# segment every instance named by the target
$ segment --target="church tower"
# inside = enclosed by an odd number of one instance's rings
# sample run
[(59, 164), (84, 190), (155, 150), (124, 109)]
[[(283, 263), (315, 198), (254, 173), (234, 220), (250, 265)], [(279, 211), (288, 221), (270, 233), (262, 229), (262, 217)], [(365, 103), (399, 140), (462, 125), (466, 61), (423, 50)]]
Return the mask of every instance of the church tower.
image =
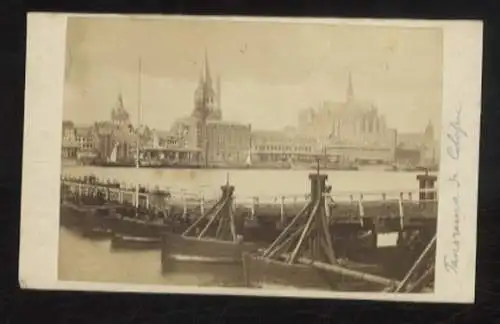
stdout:
[(119, 126), (128, 126), (130, 123), (130, 117), (127, 111), (125, 110), (123, 100), (122, 94), (120, 93), (115, 107), (113, 109), (111, 115), (111, 120), (114, 125)]
[(433, 124), (430, 119), (424, 131), (423, 146), (423, 154), (421, 164), (429, 166), (433, 166), (437, 163), (438, 155), (437, 149), (438, 150), (434, 136), (434, 128)]
[(430, 119), (425, 129), (424, 136), (426, 142), (433, 142), (434, 140), (434, 129), (433, 124), (431, 120)]
[(220, 120), (222, 119), (221, 100), (221, 83), (220, 76), (217, 76), (216, 93), (216, 105), (214, 110), (212, 113), (212, 117), (215, 119)]
[(218, 105), (218, 95), (214, 89), (214, 87), (209, 64), (207, 52), (205, 50), (205, 54), (202, 71), (196, 91), (195, 90), (194, 110), (192, 115), (203, 120), (211, 119), (215, 119), (217, 120), (221, 119), (220, 108)]

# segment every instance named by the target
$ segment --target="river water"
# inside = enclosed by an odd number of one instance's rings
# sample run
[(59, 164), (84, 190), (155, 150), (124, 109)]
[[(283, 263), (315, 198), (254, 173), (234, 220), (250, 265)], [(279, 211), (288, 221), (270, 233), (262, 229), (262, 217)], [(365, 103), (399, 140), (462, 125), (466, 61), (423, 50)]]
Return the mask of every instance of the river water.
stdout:
[[(172, 274), (161, 275), (161, 259), (159, 251), (110, 251), (110, 240), (91, 241), (61, 227), (60, 234), (59, 267), (59, 280), (147, 284), (169, 284), (205, 286), (217, 284), (230, 285), (240, 285), (242, 280), (242, 269), (215, 266), (211, 266), (212, 268), (184, 265)], [(223, 170), (176, 170), (87, 167), (76, 166), (63, 168), (63, 174), (75, 176), (93, 175), (105, 179), (113, 179), (130, 184), (139, 183), (143, 185), (173, 188), (177, 190), (202, 191), (206, 194), (218, 194), (221, 186), (228, 180), (235, 188), (236, 197), (241, 196), (306, 194), (309, 189), (308, 170), (232, 170), (228, 172)], [(373, 171), (326, 171), (334, 191), (386, 190), (417, 189), (416, 173)]]

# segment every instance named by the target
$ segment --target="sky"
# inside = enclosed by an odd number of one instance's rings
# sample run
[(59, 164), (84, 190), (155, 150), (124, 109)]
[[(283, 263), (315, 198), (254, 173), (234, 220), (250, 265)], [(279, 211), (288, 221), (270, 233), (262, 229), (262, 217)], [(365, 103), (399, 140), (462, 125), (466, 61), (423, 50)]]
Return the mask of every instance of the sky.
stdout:
[[(90, 124), (98, 120), (108, 120), (120, 92), (133, 123), (141, 119), (141, 123), (157, 129), (169, 129), (175, 119), (191, 114), (194, 103), (194, 93), (200, 76), (205, 49), (207, 51), (212, 76), (221, 76), (221, 105), (224, 120), (250, 124), (257, 129), (277, 129), (297, 125), (299, 110), (317, 106), (323, 101), (341, 101), (345, 99), (349, 72), (352, 76), (355, 98), (361, 101), (374, 103), (386, 118), (388, 125), (402, 132), (421, 132), (430, 120), (439, 127), (442, 102), (442, 32), (436, 28), (416, 28), (284, 23), (165, 18), (107, 17), (92, 18), (72, 17), (68, 19), (64, 100), (64, 118), (79, 124)], [(139, 118), (139, 83), (141, 90), (141, 115)], [(143, 71), (139, 77), (139, 57)]]

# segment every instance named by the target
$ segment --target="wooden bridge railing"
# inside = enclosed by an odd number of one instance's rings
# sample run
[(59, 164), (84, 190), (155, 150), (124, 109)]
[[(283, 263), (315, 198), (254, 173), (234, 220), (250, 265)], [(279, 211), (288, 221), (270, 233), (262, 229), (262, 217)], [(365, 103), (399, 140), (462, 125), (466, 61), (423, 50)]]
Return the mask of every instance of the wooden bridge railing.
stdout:
[[(417, 202), (422, 201), (420, 197), (422, 193), (432, 194), (429, 199), (424, 200), (428, 202), (437, 201), (438, 197), (438, 188), (430, 189), (414, 189), (392, 190), (364, 191), (337, 191), (328, 193), (324, 193), (327, 216), (329, 216), (330, 210), (329, 206), (336, 203), (345, 202), (357, 203), (360, 216), (363, 219), (365, 204), (371, 201), (377, 201), (398, 202), (400, 214), (404, 215), (404, 205), (410, 202)], [(160, 205), (164, 205), (175, 203), (183, 206), (186, 212), (189, 206), (198, 205), (203, 215), (210, 201), (216, 201), (220, 195), (215, 195), (208, 200), (204, 193), (193, 193), (186, 190), (180, 190), (174, 191), (167, 189), (161, 192), (141, 192), (138, 194), (139, 198), (139, 204), (147, 208), (151, 205), (151, 201), (155, 199), (156, 203), (160, 200)], [(236, 196), (235, 194), (233, 201), (234, 208), (239, 207), (250, 209), (251, 218), (256, 215), (256, 210), (261, 206), (271, 205), (280, 206), (282, 220), (285, 221), (285, 206), (292, 205), (302, 205), (307, 203), (310, 199), (310, 194), (304, 194), (284, 195)], [(71, 191), (87, 195), (92, 192), (100, 192), (104, 194), (106, 200), (116, 201), (121, 203), (126, 202), (133, 204), (135, 203), (136, 191), (136, 187), (120, 188), (114, 188), (103, 185), (66, 181), (62, 182), (74, 189)]]

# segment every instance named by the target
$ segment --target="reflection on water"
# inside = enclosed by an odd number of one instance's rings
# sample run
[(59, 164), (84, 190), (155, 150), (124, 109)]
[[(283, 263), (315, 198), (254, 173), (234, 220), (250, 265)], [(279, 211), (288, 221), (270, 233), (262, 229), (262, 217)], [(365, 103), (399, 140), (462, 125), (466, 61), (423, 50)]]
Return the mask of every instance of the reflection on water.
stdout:
[(60, 280), (84, 281), (112, 283), (125, 283), (150, 284), (212, 286), (214, 285), (227, 286), (243, 285), (242, 269), (237, 266), (203, 265), (191, 263), (177, 263), (174, 272), (165, 275), (161, 275), (161, 258), (160, 251), (110, 251), (110, 240), (100, 240), (96, 241), (83, 238), (66, 229), (61, 228), (60, 233), (59, 267), (58, 274)]

